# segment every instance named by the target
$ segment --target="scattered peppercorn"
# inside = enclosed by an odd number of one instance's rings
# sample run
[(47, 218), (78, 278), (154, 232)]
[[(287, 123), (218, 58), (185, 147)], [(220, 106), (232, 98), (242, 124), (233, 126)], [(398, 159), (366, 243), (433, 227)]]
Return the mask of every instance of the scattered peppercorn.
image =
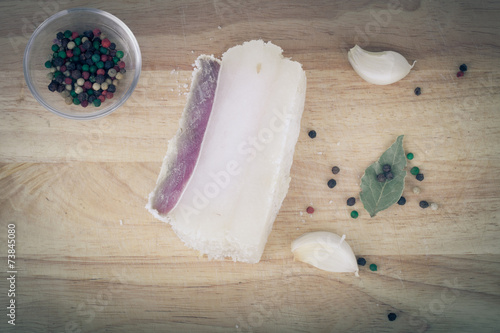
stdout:
[(377, 265), (375, 264), (371, 264), (369, 267), (371, 271), (377, 271)]
[(415, 186), (412, 190), (414, 194), (420, 194), (421, 191), (419, 187)]
[(334, 174), (338, 174), (340, 172), (340, 168), (338, 166), (334, 166), (333, 168), (332, 166), (332, 173)]
[(310, 206), (306, 208), (306, 210), (308, 214), (313, 214), (314, 212), (314, 208)]
[(377, 175), (377, 180), (380, 182), (385, 182), (386, 180), (386, 176), (382, 173)]
[(433, 210), (437, 210), (439, 208), (438, 204), (433, 202), (433, 203), (430, 204), (431, 209)]
[(463, 71), (459, 71), (458, 73), (457, 71), (457, 77), (461, 77), (464, 76), (464, 72)]
[(354, 206), (356, 201), (357, 200), (353, 197), (351, 197), (347, 199), (347, 205), (350, 206)]
[(418, 167), (413, 167), (410, 171), (411, 174), (416, 176), (419, 172), (420, 171)]
[(384, 166), (383, 164), (382, 170), (384, 173), (392, 171), (391, 170), (391, 166), (389, 164), (385, 164)]
[(313, 139), (316, 137), (316, 131), (314, 130), (312, 130), (308, 132), (309, 137)]
[(361, 257), (357, 259), (357, 264), (361, 266), (365, 266), (366, 265), (366, 261), (365, 258)]
[(404, 196), (400, 196), (402, 197), (398, 200), (397, 204), (400, 205), (405, 205), (406, 201), (406, 200)]
[(424, 209), (429, 207), (429, 203), (428, 202), (423, 200), (424, 201), (420, 201), (419, 206)]
[(354, 219), (358, 218), (359, 214), (356, 210), (352, 210), (350, 214), (351, 218), (355, 218)]
[(417, 96), (421, 95), (421, 89), (420, 87), (416, 87), (414, 91), (415, 95)]
[(424, 179), (424, 175), (422, 173), (418, 173), (416, 176), (416, 179), (419, 181), (423, 181)]
[(464, 72), (468, 71), (466, 70), (468, 69), (466, 64), (462, 64), (462, 66), (461, 64), (459, 68), (460, 70), (460, 71)]
[(406, 156), (408, 160), (412, 160), (414, 158), (414, 154), (412, 153), (408, 153)]
[(334, 188), (336, 186), (336, 182), (335, 179), (330, 179), (327, 184), (329, 188)]
[(389, 313), (388, 316), (388, 320), (391, 321), (392, 321), (396, 320), (397, 316), (395, 313)]
[(395, 177), (394, 176), (392, 172), (387, 172), (383, 174), (385, 175), (383, 176), (385, 176), (387, 180), (391, 180)]

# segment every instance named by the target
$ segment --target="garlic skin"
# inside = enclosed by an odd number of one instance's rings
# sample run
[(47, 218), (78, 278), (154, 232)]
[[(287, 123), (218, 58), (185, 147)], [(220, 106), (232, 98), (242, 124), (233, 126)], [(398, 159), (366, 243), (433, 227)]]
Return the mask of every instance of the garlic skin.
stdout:
[(411, 66), (408, 62), (402, 55), (394, 51), (372, 52), (367, 51), (356, 45), (348, 52), (348, 59), (351, 65), (358, 75), (366, 81), (373, 84), (380, 85), (386, 85), (394, 83), (402, 79), (408, 74), (415, 64), (416, 60)]
[(345, 234), (341, 237), (334, 233), (321, 231), (304, 234), (292, 242), (291, 250), (294, 255), (294, 260), (304, 262), (323, 270), (330, 272), (354, 272), (357, 277), (359, 270), (357, 261), (351, 248), (345, 241)]

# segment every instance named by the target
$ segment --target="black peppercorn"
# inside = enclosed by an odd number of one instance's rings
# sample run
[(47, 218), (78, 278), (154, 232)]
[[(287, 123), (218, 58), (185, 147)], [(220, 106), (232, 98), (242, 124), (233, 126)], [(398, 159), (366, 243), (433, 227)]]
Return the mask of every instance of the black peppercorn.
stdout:
[(79, 98), (77, 99), (81, 101), (79, 102), (85, 101), (83, 100), (88, 100), (88, 94), (84, 92), (79, 94), (78, 94), (77, 98)]
[(109, 86), (108, 84), (108, 88), (107, 91), (111, 93), (114, 93), (116, 90), (116, 86), (112, 84), (110, 84)]
[(54, 78), (54, 82), (55, 80), (58, 84), (62, 84), (64, 80), (64, 76), (62, 75), (58, 75)]
[(360, 258), (357, 259), (357, 264), (361, 266), (365, 266), (366, 265), (366, 261), (365, 258), (360, 257)]
[(354, 197), (351, 197), (347, 199), (347, 205), (349, 206), (353, 206), (355, 204), (356, 200)]
[(426, 201), (420, 201), (419, 206), (424, 209), (428, 207), (429, 207), (429, 203)]
[(58, 83), (55, 81), (50, 81), (52, 82), (48, 85), (48, 89), (52, 92), (56, 91), (57, 87), (58, 87)]
[(308, 134), (311, 139), (312, 137), (312, 139), (316, 137), (316, 131), (312, 130), (311, 129)]
[(334, 179), (330, 179), (327, 184), (329, 188), (334, 188), (336, 185), (336, 181)]
[(384, 166), (383, 164), (382, 171), (385, 173), (390, 172), (391, 170), (391, 166), (389, 164), (385, 164)]
[(81, 76), (81, 71), (77, 69), (73, 70), (71, 72), (71, 77), (76, 80), (80, 78)]
[(419, 181), (423, 181), (424, 179), (424, 175), (421, 173), (420, 173), (416, 175), (416, 179)]
[(414, 91), (415, 95), (419, 96), (421, 93), (421, 88), (420, 87), (416, 87)]
[(111, 50), (115, 50), (116, 46), (116, 44), (114, 43), (110, 43), (109, 48)]
[(57, 57), (53, 59), (53, 64), (56, 68), (58, 66), (62, 66), (64, 63), (64, 59), (60, 57)]
[(389, 313), (388, 316), (388, 320), (391, 321), (392, 321), (396, 320), (397, 316), (395, 313)]
[(66, 49), (68, 44), (71, 41), (67, 38), (63, 38), (61, 41), (61, 46), (65, 49)]
[(332, 173), (334, 174), (338, 174), (340, 172), (340, 168), (338, 166), (334, 166), (333, 168), (332, 166)]
[(382, 173), (377, 175), (377, 180), (380, 182), (385, 182), (386, 180), (386, 178), (384, 174)]
[(405, 197), (403, 196), (398, 200), (397, 204), (400, 205), (405, 205), (406, 201)]
[(106, 61), (105, 61), (104, 65), (104, 69), (107, 70), (113, 67), (114, 67), (114, 62), (109, 60), (108, 60)]
[(58, 32), (56, 36), (56, 37), (58, 40), (62, 40), (64, 37), (64, 36), (63, 32)]
[(385, 176), (387, 180), (391, 180), (395, 177), (394, 176), (392, 172), (387, 172), (383, 174), (385, 175), (383, 176)]
[(83, 44), (82, 42), (82, 47), (84, 50), (88, 50), (91, 46), (91, 42), (88, 40), (86, 40)]
[(66, 66), (67, 70), (72, 71), (76, 69), (76, 64), (72, 62), (71, 62)]
[(106, 79), (104, 75), (100, 74), (98, 74), (95, 78), (95, 82), (100, 84), (104, 82)]
[(468, 69), (466, 64), (462, 64), (462, 66), (461, 64), (459, 68), (460, 70), (460, 71), (464, 72), (468, 71), (466, 70)]
[(96, 99), (97, 99), (95, 95), (90, 95), (89, 97), (88, 95), (88, 100), (89, 104), (91, 103)]
[(57, 88), (56, 89), (57, 92), (61, 93), (66, 89), (64, 84), (59, 84)]

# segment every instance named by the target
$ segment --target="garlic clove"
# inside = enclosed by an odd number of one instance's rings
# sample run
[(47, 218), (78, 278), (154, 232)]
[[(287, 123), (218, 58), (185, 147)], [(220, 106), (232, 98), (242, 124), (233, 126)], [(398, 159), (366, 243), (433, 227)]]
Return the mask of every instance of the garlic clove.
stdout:
[(357, 74), (367, 82), (379, 85), (386, 85), (394, 83), (404, 78), (410, 71), (413, 67), (416, 61), (411, 66), (408, 62), (402, 55), (394, 51), (372, 52), (367, 51), (356, 45), (348, 52), (348, 60)]
[(312, 265), (320, 269), (330, 272), (354, 272), (358, 277), (358, 267), (356, 259), (352, 250), (345, 240), (345, 234), (341, 237), (331, 232), (319, 231), (304, 234), (292, 242), (291, 250), (294, 255), (294, 260), (304, 262)]

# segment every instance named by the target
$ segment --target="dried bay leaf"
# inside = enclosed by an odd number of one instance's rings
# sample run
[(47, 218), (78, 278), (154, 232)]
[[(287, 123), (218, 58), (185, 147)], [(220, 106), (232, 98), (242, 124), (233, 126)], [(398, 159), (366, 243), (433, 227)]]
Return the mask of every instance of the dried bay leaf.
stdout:
[[(397, 139), (381, 156), (378, 161), (369, 166), (366, 170), (361, 180), (361, 189), (360, 198), (365, 208), (369, 213), (372, 218), (379, 212), (386, 209), (399, 200), (403, 192), (404, 186), (404, 182), (407, 172), (404, 170), (406, 166), (406, 158), (402, 144), (404, 135), (400, 135)], [(382, 168), (386, 164), (390, 164), (394, 178), (381, 183), (377, 179), (378, 174), (383, 173)]]

